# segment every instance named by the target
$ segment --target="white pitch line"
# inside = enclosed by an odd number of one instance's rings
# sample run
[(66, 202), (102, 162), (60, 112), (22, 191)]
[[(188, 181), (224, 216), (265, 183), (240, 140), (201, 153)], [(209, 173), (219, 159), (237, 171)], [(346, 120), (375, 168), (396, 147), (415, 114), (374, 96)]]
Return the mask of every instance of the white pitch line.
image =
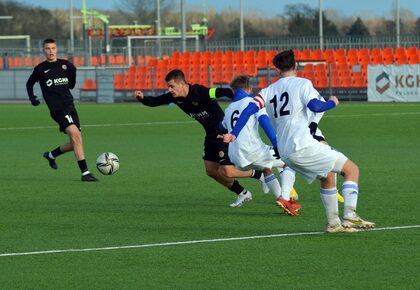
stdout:
[[(115, 246), (94, 248), (74, 249), (51, 250), (39, 251), (26, 252), (14, 253), (4, 253), (0, 254), (0, 257), (21, 256), (33, 255), (50, 254), (60, 253), (79, 252), (106, 251), (112, 250), (131, 249), (145, 248), (158, 247), (170, 246), (185, 245), (206, 243), (210, 243), (232, 241), (273, 238), (282, 237), (300, 236), (319, 235), (326, 234), (323, 232), (301, 232), (299, 233), (293, 233), (277, 234), (267, 235), (249, 236), (243, 237), (223, 238), (215, 239), (197, 240), (174, 242), (170, 242), (147, 244), (134, 245), (122, 246)], [(372, 229), (371, 231), (377, 231), (396, 230), (405, 229), (420, 228), (420, 225), (409, 225), (407, 226), (385, 227)]]
[[(139, 126), (162, 125), (174, 125), (195, 123), (197, 122), (192, 120), (190, 121), (175, 121), (153, 122), (129, 123), (120, 123), (98, 124), (82, 125), (82, 128), (87, 127), (107, 127), (130, 126)], [(358, 117), (370, 117), (393, 116), (416, 115), (420, 115), (420, 112), (408, 112), (404, 113), (388, 113), (366, 114), (340, 115), (327, 115), (322, 118), (335, 118)], [(0, 126), (0, 131), (19, 130), (23, 130), (46, 129), (54, 129), (58, 126), (35, 126), (33, 127), (7, 127), (1, 128)]]
[[(163, 122), (153, 122), (131, 123), (123, 123), (101, 124), (94, 124), (82, 125), (82, 128), (87, 127), (104, 127), (129, 126), (160, 125), (175, 125), (182, 124), (195, 123), (195, 121), (167, 121)], [(33, 127), (10, 127), (0, 128), (0, 131), (13, 130), (22, 130), (43, 129), (54, 129), (58, 127), (56, 126), (37, 126)]]
[(420, 112), (407, 112), (403, 113), (379, 113), (367, 114), (363, 114), (339, 115), (324, 115), (323, 118), (336, 118), (355, 117), (374, 117), (391, 116), (395, 116), (414, 115), (419, 115), (420, 113)]

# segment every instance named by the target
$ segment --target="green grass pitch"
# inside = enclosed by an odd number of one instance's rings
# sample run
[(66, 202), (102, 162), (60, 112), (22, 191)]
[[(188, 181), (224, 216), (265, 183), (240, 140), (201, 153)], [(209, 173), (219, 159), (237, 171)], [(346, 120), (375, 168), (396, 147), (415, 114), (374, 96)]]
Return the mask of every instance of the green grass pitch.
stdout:
[[(240, 182), (253, 192), (254, 200), (238, 210), (227, 207), (235, 198), (233, 194), (206, 176), (202, 159), (203, 130), (199, 125), (174, 106), (151, 108), (136, 104), (94, 105), (79, 104), (78, 109), (81, 120), (85, 150), (89, 167), (101, 181), (96, 183), (83, 184), (72, 152), (58, 158), (58, 171), (50, 169), (41, 154), (67, 140), (50, 118), (45, 105), (35, 108), (28, 105), (0, 104), (0, 137), (2, 165), (0, 171), (0, 289), (420, 289), (420, 228), (395, 229), (395, 227), (420, 225), (420, 212), (417, 205), (420, 192), (420, 104), (342, 103), (338, 108), (326, 113), (320, 125), (329, 142), (359, 165), (361, 173), (358, 211), (361, 216), (377, 223), (378, 231), (331, 235), (323, 234), (325, 215), (319, 196), (319, 181), (308, 186), (299, 175), (295, 185), (303, 205), (300, 217), (288, 217), (275, 205), (273, 196), (263, 194), (257, 181), (245, 178)], [(121, 169), (113, 176), (101, 176), (94, 165), (97, 155), (110, 150), (120, 157)], [(8, 256), (4, 254), (57, 250), (89, 249), (152, 244), (156, 246), (145, 247)], [(215, 241), (221, 239), (273, 235), (286, 234), (269, 238)], [(204, 240), (209, 242), (166, 245), (161, 244)]]

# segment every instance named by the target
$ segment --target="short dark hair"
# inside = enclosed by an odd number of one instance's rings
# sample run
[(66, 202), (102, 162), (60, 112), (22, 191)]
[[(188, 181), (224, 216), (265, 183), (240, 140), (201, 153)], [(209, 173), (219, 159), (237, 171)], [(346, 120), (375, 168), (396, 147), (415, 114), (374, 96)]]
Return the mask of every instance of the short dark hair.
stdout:
[(281, 71), (287, 71), (294, 68), (296, 64), (296, 62), (293, 50), (286, 50), (277, 54), (273, 59), (273, 65)]
[(43, 41), (43, 46), (45, 46), (45, 44), (52, 43), (56, 43), (56, 41), (55, 40), (51, 38), (48, 38)]
[(186, 83), (185, 77), (184, 73), (180, 70), (178, 69), (174, 69), (167, 74), (165, 78), (165, 81), (168, 82), (172, 80), (173, 80), (178, 83), (178, 82), (182, 81)]
[(250, 77), (246, 75), (238, 75), (231, 81), (230, 86), (234, 91), (235, 91), (239, 89), (245, 90), (250, 88)]

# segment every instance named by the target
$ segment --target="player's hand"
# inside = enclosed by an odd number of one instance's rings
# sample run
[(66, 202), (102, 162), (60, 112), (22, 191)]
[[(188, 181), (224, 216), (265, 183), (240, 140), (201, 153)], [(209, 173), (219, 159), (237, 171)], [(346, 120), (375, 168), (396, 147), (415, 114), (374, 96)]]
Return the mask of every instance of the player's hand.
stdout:
[(34, 96), (30, 98), (30, 103), (31, 101), (32, 106), (36, 106), (40, 105), (40, 101), (38, 99), (37, 101), (37, 96)]
[(340, 105), (339, 104), (339, 101), (337, 97), (336, 96), (332, 96), (329, 98), (329, 102), (330, 100), (334, 102), (335, 102), (336, 106)]
[(273, 147), (274, 152), (273, 157), (276, 159), (280, 159), (280, 155), (278, 151), (278, 148), (277, 147)]
[(310, 134), (313, 135), (316, 133), (316, 132), (318, 124), (316, 122), (312, 122), (309, 124)]
[(236, 140), (236, 136), (233, 135), (229, 133), (225, 134), (223, 134), (223, 142), (228, 143), (232, 142)]
[(144, 99), (144, 95), (142, 91), (138, 90), (134, 92), (134, 96), (138, 101), (142, 101)]

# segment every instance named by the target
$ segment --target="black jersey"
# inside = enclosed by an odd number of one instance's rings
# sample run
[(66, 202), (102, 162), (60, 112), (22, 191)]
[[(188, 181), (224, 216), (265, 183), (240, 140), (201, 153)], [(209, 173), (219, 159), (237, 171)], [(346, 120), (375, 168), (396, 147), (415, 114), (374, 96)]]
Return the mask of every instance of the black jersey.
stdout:
[(62, 59), (57, 59), (57, 61), (53, 62), (44, 61), (35, 67), (26, 84), (28, 94), (30, 98), (33, 97), (33, 87), (36, 82), (39, 82), (42, 91), (43, 97), (51, 112), (52, 111), (62, 111), (74, 107), (73, 98), (70, 89), (74, 88), (76, 81), (76, 69), (74, 65), (66, 60)]
[(170, 93), (163, 94), (156, 97), (144, 97), (142, 104), (149, 106), (156, 106), (173, 103), (183, 110), (187, 115), (196, 120), (202, 125), (206, 132), (206, 137), (215, 138), (220, 132), (219, 125), (225, 114), (215, 99), (224, 96), (232, 98), (233, 94), (230, 89), (222, 88), (215, 88), (211, 89), (201, 85), (195, 84), (193, 85), (189, 85), (189, 94), (185, 97), (175, 97)]

